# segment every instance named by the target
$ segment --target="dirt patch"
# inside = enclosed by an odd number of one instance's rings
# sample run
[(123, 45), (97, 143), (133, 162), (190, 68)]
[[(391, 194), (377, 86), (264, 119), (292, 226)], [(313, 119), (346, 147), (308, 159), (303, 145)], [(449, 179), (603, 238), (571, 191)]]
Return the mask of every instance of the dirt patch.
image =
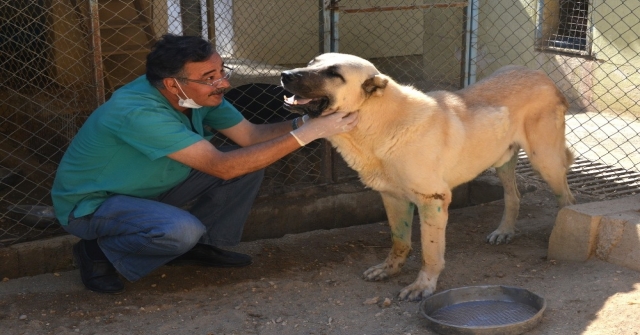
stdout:
[[(361, 274), (369, 267), (383, 261), (391, 246), (388, 226), (384, 223), (290, 235), (280, 238), (243, 243), (234, 250), (254, 255), (254, 265), (234, 270), (196, 267), (163, 267), (137, 283), (127, 283), (125, 293), (114, 296), (98, 294), (84, 290), (76, 271), (13, 279), (0, 283), (0, 328), (3, 334), (343, 334), (432, 334), (419, 313), (417, 303), (396, 300), (397, 292), (414, 280), (420, 265), (419, 227), (416, 217), (413, 228), (413, 250), (401, 274), (384, 282), (365, 282)], [(504, 206), (501, 201), (451, 211), (447, 235), (446, 267), (438, 283), (438, 291), (461, 286), (499, 284), (523, 287), (546, 298), (548, 307), (541, 324), (528, 334), (640, 334), (640, 274), (632, 270), (596, 260), (584, 262), (566, 262), (547, 259), (547, 242), (558, 210), (554, 198), (545, 188), (524, 195), (518, 223), (518, 235), (510, 245), (492, 246), (485, 243), (485, 237), (497, 227)], [(591, 200), (578, 196), (579, 203)]]

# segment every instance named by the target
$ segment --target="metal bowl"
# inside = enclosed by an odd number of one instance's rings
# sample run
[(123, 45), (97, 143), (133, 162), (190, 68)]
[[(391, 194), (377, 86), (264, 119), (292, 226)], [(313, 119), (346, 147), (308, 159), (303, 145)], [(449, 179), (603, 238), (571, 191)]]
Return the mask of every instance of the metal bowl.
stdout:
[(40, 229), (46, 229), (56, 222), (55, 214), (52, 206), (24, 205), (13, 205), (7, 207), (9, 216), (13, 219), (27, 226)]
[(472, 286), (447, 290), (431, 296), (423, 300), (420, 305), (420, 311), (427, 321), (430, 328), (440, 334), (489, 335), (516, 335), (529, 331), (539, 324), (547, 304), (543, 298), (523, 288), (504, 286)]

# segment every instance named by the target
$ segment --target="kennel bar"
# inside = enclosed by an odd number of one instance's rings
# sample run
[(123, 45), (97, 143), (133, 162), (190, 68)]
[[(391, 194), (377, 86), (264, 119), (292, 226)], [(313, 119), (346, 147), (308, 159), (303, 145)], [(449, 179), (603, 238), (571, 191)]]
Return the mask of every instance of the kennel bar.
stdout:
[(89, 25), (91, 32), (91, 41), (93, 50), (94, 66), (94, 77), (95, 91), (97, 99), (97, 104), (100, 105), (105, 102), (105, 86), (102, 78), (104, 78), (104, 69), (102, 59), (102, 40), (100, 32), (99, 5), (98, 0), (90, 0), (88, 6), (89, 14), (88, 16), (90, 20)]
[[(463, 8), (468, 6), (468, 2), (456, 2), (454, 3), (445, 3), (425, 4), (421, 5), (399, 6), (392, 6), (384, 7), (378, 6), (372, 7), (358, 8), (354, 8), (340, 9), (337, 5), (331, 8), (342, 12), (346, 14), (352, 13), (375, 12), (379, 12), (401, 10), (431, 9), (432, 8), (450, 8), (459, 7)], [(332, 1), (332, 3), (337, 3), (337, 1)]]
[(464, 62), (463, 75), (463, 87), (466, 87), (476, 82), (477, 68), (476, 61), (478, 54), (478, 41), (479, 17), (478, 19), (479, 11), (479, 0), (471, 0), (471, 5), (466, 7), (465, 47), (467, 51)]

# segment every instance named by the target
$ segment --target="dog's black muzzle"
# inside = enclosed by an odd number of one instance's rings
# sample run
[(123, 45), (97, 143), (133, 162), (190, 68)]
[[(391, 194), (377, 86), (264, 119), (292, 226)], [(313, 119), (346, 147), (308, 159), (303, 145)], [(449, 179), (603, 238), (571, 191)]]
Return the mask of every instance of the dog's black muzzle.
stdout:
[[(291, 70), (281, 72), (281, 84), (285, 90), (294, 94), (294, 103), (290, 103), (285, 100), (283, 107), (291, 112), (302, 114), (307, 114), (312, 118), (320, 116), (324, 110), (328, 108), (330, 102), (328, 97), (322, 95), (318, 96), (319, 89), (315, 88), (314, 81), (310, 79), (312, 76), (305, 72)], [(297, 103), (304, 100), (310, 100), (303, 103)], [(320, 79), (317, 75), (314, 77)]]
[(303, 76), (293, 71), (283, 71), (281, 74), (281, 82), (283, 86), (287, 85), (295, 81), (296, 78), (300, 79)]

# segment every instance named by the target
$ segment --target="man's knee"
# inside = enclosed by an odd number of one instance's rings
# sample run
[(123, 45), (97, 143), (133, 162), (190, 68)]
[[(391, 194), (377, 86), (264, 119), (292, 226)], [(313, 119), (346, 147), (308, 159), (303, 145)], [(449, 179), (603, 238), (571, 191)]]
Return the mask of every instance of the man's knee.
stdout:
[(186, 215), (172, 221), (172, 223), (164, 227), (164, 233), (162, 238), (163, 242), (177, 254), (181, 254), (190, 250), (194, 246), (195, 246), (206, 230), (205, 226), (194, 216), (190, 215)]

